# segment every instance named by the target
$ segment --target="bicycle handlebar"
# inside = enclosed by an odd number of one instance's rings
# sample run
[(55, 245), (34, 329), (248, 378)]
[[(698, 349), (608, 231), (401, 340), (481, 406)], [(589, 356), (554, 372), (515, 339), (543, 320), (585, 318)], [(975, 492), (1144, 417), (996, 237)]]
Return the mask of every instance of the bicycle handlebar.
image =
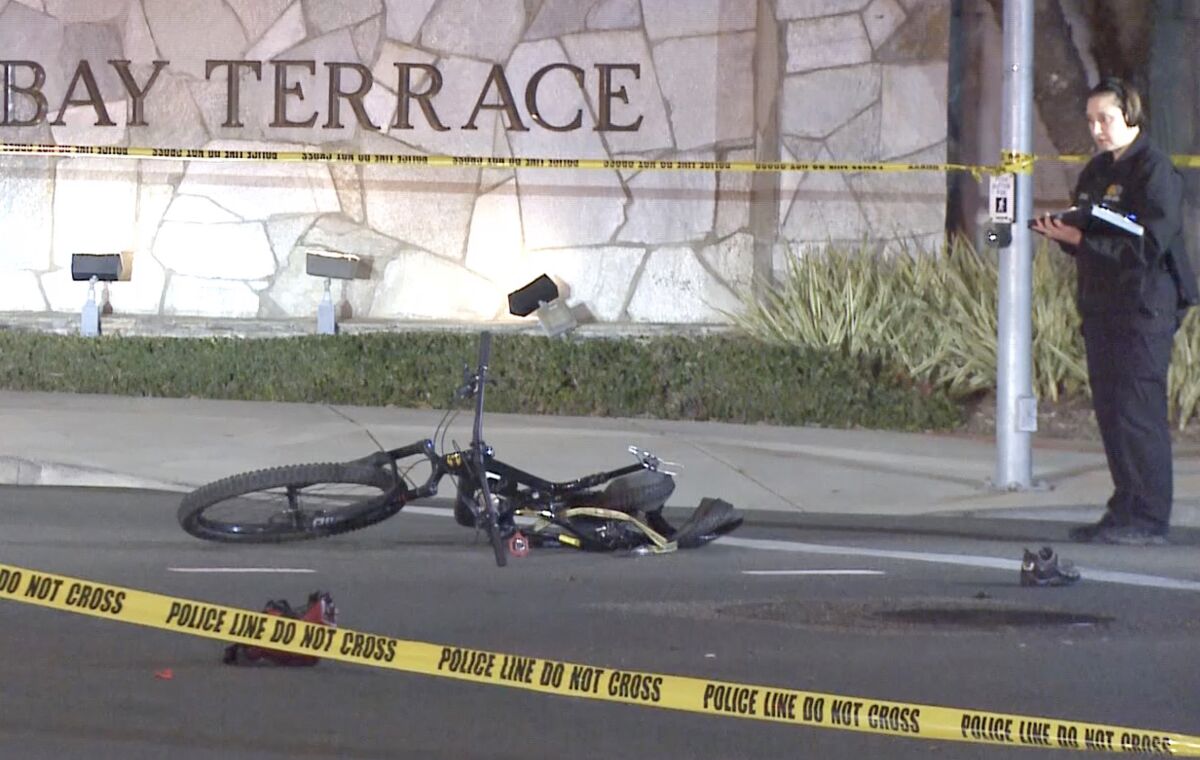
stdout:
[[(423, 455), (431, 465), (430, 474), (424, 483), (412, 488), (404, 488), (405, 479), (397, 477), (397, 489), (403, 489), (399, 496), (404, 502), (436, 495), (441, 478), (450, 472), (445, 457), (439, 454), (433, 439), (424, 439), (403, 447), (387, 451), (375, 452), (357, 461), (364, 465), (383, 468), (390, 467), (394, 469), (398, 461), (414, 455)], [(491, 332), (483, 331), (480, 336), (477, 368), (467, 387), (472, 386), (475, 404), (472, 441), (468, 451), (458, 453), (466, 459), (468, 466), (481, 473), (485, 466), (484, 462), (486, 445), (482, 439), (482, 423), (486, 378), (491, 347)], [(480, 486), (487, 491), (486, 475), (479, 474)]]
[[(436, 495), (441, 478), (450, 472), (445, 458), (437, 452), (433, 439), (424, 439), (403, 447), (387, 451), (378, 451), (360, 459), (356, 463), (379, 468), (395, 468), (398, 461), (414, 455), (423, 455), (431, 465), (431, 472), (424, 483), (412, 488), (405, 488), (405, 479), (398, 476), (396, 485), (401, 499), (406, 502), (411, 500)], [(491, 347), (491, 332), (483, 331), (480, 336), (477, 370), (460, 392), (465, 389), (475, 397), (475, 411), (471, 446), (467, 452), (460, 452), (460, 456), (464, 455), (470, 468), (483, 472), (486, 445), (482, 440), (482, 422), (485, 384)], [(480, 485), (487, 491), (486, 475), (479, 475)]]
[(472, 436), (472, 448), (479, 448), (482, 444), (482, 428), (486, 379), (490, 357), (492, 335), (488, 330), (480, 333), (478, 360), (475, 376), (475, 409)]

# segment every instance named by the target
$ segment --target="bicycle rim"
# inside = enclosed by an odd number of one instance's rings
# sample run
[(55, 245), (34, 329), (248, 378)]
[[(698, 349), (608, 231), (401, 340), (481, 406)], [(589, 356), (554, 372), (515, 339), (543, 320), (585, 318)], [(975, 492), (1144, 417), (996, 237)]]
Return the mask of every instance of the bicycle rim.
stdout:
[(368, 526), (394, 514), (401, 506), (391, 474), (378, 468), (336, 463), (280, 467), (236, 475), (201, 487), (184, 498), (178, 515), (181, 526), (189, 533), (202, 539), (231, 542), (266, 543), (306, 539), (337, 534)]

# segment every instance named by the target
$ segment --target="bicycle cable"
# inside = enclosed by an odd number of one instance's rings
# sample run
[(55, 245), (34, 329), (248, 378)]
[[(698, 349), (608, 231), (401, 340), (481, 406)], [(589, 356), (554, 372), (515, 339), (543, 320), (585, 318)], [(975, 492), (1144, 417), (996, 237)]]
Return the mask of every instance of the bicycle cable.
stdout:
[(445, 451), (445, 442), (448, 431), (451, 425), (458, 415), (460, 410), (451, 408), (445, 412), (434, 433), (434, 438), (438, 451), (444, 455)]
[(380, 452), (386, 451), (386, 449), (370, 430), (369, 428), (332, 405), (327, 404), (326, 408), (358, 428), (367, 435), (367, 436), (375, 445)]
[[(379, 452), (386, 452), (385, 448), (369, 428), (332, 405), (325, 405), (329, 410), (359, 428), (375, 445)], [(391, 465), (394, 474), (398, 480), (402, 480), (408, 488), (417, 486), (408, 476), (413, 469), (418, 466), (419, 462), (415, 462), (402, 470), (398, 467), (398, 461), (392, 460)], [(444, 414), (443, 422), (447, 419)]]
[[(473, 393), (464, 396), (457, 392), (452, 397), (449, 405), (434, 432), (434, 438), (438, 451), (444, 455), (446, 438), (454, 421), (462, 412), (461, 404), (464, 399), (473, 397)], [(484, 532), (484, 527), (476, 520), (474, 540), (477, 541)], [(451, 441), (455, 451), (462, 452), (461, 448), (456, 441)], [(456, 479), (456, 490), (461, 490), (461, 485)], [(470, 461), (467, 468), (474, 468), (474, 461)]]

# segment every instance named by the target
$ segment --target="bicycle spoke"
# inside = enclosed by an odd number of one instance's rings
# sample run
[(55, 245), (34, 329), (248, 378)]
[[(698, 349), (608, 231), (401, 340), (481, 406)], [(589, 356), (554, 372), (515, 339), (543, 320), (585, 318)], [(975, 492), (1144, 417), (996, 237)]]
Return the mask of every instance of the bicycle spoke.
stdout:
[(260, 491), (232, 498), (206, 509), (199, 521), (212, 528), (220, 528), (234, 532), (253, 532), (283, 526), (297, 529), (320, 525), (321, 520), (335, 518), (339, 512), (379, 493), (379, 489), (355, 484), (317, 484), (307, 487), (288, 486)]

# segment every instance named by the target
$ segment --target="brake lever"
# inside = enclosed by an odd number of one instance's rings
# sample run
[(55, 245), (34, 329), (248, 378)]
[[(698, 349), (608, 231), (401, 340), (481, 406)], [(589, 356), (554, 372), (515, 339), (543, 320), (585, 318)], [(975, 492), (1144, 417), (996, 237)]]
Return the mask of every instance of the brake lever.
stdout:
[(672, 462), (661, 459), (652, 453), (635, 445), (629, 445), (628, 450), (638, 461), (645, 469), (671, 476), (678, 474), (679, 469), (667, 469), (670, 468), (682, 468), (680, 463)]
[(473, 397), (478, 385), (478, 376), (472, 372), (470, 366), (464, 365), (463, 374), (463, 384), (455, 391), (454, 398), (457, 400), (464, 400)]

